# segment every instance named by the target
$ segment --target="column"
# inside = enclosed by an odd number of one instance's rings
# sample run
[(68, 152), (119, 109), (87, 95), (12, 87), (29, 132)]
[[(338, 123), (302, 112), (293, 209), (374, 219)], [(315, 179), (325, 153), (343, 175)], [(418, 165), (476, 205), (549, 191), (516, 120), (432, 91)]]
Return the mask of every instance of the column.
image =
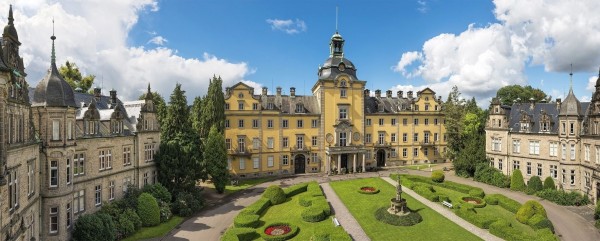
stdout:
[(331, 162), (331, 158), (330, 154), (326, 154), (326, 174), (329, 175), (331, 174), (331, 167), (330, 169)]
[(356, 173), (356, 169), (357, 157), (358, 154), (356, 152), (353, 156), (353, 173)]
[(341, 154), (338, 154), (337, 166), (337, 170), (339, 174), (341, 171)]
[(366, 172), (365, 159), (366, 161), (366, 153), (363, 153), (362, 166), (362, 172)]

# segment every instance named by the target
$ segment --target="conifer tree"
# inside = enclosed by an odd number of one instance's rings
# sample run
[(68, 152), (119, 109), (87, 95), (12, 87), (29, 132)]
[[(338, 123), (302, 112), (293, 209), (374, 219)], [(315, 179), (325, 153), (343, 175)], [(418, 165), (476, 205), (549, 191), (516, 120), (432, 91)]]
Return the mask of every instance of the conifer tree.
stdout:
[(203, 140), (207, 137), (211, 127), (215, 124), (220, 134), (224, 134), (224, 125), (225, 119), (224, 106), (225, 104), (224, 99), (224, 95), (222, 89), (222, 81), (221, 77), (217, 77), (213, 76), (212, 80), (210, 82), (208, 92), (205, 98), (203, 98), (202, 105), (202, 113), (200, 121), (201, 128), (200, 129), (200, 136)]
[(220, 134), (215, 124), (210, 130), (209, 134), (205, 142), (204, 161), (206, 162), (208, 174), (210, 175), (213, 182), (218, 193), (223, 193), (225, 187), (229, 181), (229, 173), (227, 169), (227, 154), (225, 141), (224, 137), (221, 133)]
[(200, 132), (202, 128), (201, 118), (202, 118), (203, 98), (198, 96), (199, 97), (195, 97), (194, 101), (191, 108), (190, 115), (190, 119), (192, 126), (198, 135), (200, 135)]

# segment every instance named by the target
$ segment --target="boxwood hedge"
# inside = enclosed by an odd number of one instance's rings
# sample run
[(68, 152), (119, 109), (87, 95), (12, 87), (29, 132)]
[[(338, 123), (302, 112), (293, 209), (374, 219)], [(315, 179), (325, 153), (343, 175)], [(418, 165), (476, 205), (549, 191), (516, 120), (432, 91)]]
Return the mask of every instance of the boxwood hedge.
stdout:
[(284, 190), (285, 196), (288, 198), (307, 191), (308, 183), (301, 183), (289, 187)]
[(220, 240), (223, 241), (251, 241), (261, 236), (256, 232), (254, 228), (229, 228), (223, 235)]
[(525, 233), (511, 227), (511, 224), (505, 220), (498, 220), (490, 225), (489, 231), (494, 235), (501, 238), (506, 240), (523, 241), (554, 241), (558, 240), (549, 229), (545, 229), (537, 230), (534, 235)]
[(324, 210), (318, 207), (311, 206), (311, 207), (306, 208), (301, 212), (301, 216), (304, 221), (309, 222), (318, 222), (323, 220), (327, 217), (325, 213), (324, 214)]
[(276, 185), (271, 185), (273, 186), (269, 186), (264, 192), (262, 196), (269, 199), (272, 205), (276, 205), (285, 202), (287, 198), (286, 195), (281, 187)]
[(400, 216), (392, 214), (387, 211), (389, 207), (382, 207), (377, 209), (375, 213), (375, 218), (380, 221), (391, 225), (400, 226), (412, 226), (419, 223), (423, 220), (421, 216), (418, 212), (413, 211), (408, 214), (404, 216)]
[(438, 202), (439, 200), (439, 196), (433, 192), (433, 187), (432, 189), (431, 185), (424, 184), (414, 185), (413, 191), (429, 200), (434, 202)]
[(456, 209), (455, 213), (458, 216), (478, 227), (481, 228), (488, 229), (492, 223), (496, 222), (498, 219), (497, 217), (480, 214), (477, 214), (475, 210), (473, 209), (474, 205), (467, 203), (460, 205), (460, 208)]

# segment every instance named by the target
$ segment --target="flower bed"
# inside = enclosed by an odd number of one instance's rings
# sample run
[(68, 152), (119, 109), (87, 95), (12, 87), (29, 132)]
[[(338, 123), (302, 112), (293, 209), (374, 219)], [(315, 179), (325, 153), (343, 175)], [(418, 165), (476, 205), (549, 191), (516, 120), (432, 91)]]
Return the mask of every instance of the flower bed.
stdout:
[(261, 234), (262, 238), (267, 241), (281, 241), (290, 239), (296, 235), (299, 231), (298, 227), (292, 224), (280, 222), (272, 223), (266, 226)]
[(423, 221), (422, 217), (418, 212), (412, 211), (408, 214), (404, 216), (400, 216), (392, 214), (387, 211), (389, 207), (382, 207), (377, 209), (375, 213), (375, 218), (379, 221), (388, 224), (396, 226), (412, 226), (419, 223)]
[(363, 186), (365, 187), (361, 187), (358, 191), (359, 193), (366, 194), (375, 194), (379, 193), (380, 190), (374, 187), (368, 186)]
[(463, 197), (462, 200), (463, 201), (467, 203), (471, 204), (476, 208), (482, 208), (486, 206), (486, 202), (483, 199), (475, 197)]

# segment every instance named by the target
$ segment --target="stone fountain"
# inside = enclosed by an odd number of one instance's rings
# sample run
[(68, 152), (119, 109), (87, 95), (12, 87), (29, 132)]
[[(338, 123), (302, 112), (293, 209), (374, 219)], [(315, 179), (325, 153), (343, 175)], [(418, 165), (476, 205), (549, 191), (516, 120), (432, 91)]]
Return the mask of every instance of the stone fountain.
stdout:
[(398, 179), (397, 180), (396, 188), (397, 194), (396, 192), (396, 197), (391, 199), (391, 205), (388, 211), (391, 214), (402, 216), (408, 215), (411, 211), (407, 208), (406, 199), (401, 198), (402, 191), (402, 187), (400, 183), (400, 175), (397, 175)]

